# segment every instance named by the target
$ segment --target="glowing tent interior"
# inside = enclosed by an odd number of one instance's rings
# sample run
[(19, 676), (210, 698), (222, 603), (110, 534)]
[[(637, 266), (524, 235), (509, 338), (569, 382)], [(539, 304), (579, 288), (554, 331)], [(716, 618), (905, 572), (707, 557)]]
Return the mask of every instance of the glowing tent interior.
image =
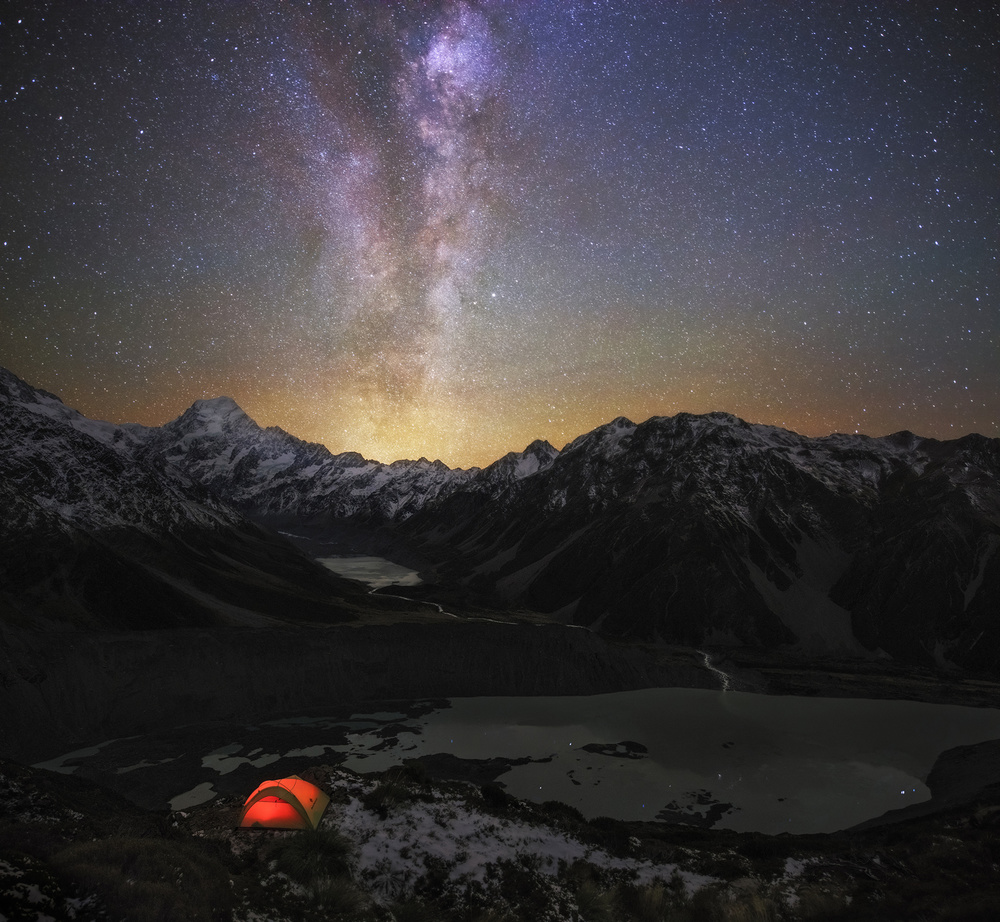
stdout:
[(329, 803), (329, 796), (312, 784), (294, 775), (282, 779), (263, 781), (245, 802), (239, 821), (239, 827), (259, 827), (283, 829), (316, 829)]

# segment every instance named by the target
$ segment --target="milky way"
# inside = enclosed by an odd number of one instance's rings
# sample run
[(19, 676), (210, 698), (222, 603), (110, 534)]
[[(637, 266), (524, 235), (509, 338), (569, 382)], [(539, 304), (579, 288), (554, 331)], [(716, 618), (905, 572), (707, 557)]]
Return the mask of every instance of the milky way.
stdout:
[(541, 437), (557, 445), (611, 418), (722, 410), (811, 434), (913, 430), (926, 435), (999, 434), (998, 198), (997, 13), (992, 6), (871, 3), (587, 2), (435, 2), (77, 3), (15, 3), (0, 21), (5, 63), (0, 92), (0, 363), (94, 417), (158, 425), (201, 397), (231, 395), (260, 423), (382, 460), (422, 456), (479, 465)]

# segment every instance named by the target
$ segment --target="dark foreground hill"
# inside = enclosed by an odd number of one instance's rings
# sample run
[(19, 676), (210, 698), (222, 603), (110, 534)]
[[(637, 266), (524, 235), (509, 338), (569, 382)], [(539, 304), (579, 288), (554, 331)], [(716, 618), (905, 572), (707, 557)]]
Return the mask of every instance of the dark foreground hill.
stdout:
[(0, 761), (0, 913), (11, 919), (154, 919), (170, 922), (229, 920), (392, 922), (417, 919), (441, 922), (511, 922), (530, 919), (636, 922), (656, 920), (813, 920), (861, 922), (890, 919), (992, 921), (1000, 910), (994, 872), (1000, 859), (1000, 795), (980, 782), (970, 802), (949, 805), (950, 790), (972, 776), (970, 765), (996, 758), (994, 743), (944, 753), (930, 776), (941, 809), (932, 816), (904, 818), (863, 830), (821, 835), (770, 836), (655, 823), (587, 820), (565, 804), (519, 802), (496, 785), (436, 780), (421, 761), (381, 774), (359, 775), (334, 765), (315, 763), (301, 773), (331, 794), (331, 805), (315, 833), (235, 829), (243, 797), (227, 796), (188, 810), (168, 814), (144, 811), (82, 780)]

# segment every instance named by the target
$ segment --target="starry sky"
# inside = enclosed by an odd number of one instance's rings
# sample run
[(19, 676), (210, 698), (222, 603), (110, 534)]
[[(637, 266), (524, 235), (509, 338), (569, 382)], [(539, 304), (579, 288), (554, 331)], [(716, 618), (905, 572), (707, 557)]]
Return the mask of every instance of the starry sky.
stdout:
[(36, 0), (5, 4), (0, 20), (0, 364), (94, 418), (157, 425), (204, 397), (231, 395), (258, 423), (383, 461), (424, 456), (458, 466), (483, 465), (540, 437), (558, 446), (609, 419), (719, 410), (812, 435), (834, 432), (1000, 435), (1000, 318), (997, 244), (1000, 215), (1000, 16), (994, 3), (557, 0), (176, 0)]

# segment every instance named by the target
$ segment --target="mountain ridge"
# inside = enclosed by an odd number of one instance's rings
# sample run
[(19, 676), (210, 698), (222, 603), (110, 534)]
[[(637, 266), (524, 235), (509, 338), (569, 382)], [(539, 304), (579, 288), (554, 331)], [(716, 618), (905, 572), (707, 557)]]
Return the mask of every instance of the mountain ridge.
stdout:
[(424, 459), (385, 464), (303, 441), (277, 427), (261, 428), (230, 398), (204, 399), (159, 428), (88, 422), (52, 397), (7, 380), (6, 393), (33, 396), (37, 416), (64, 424), (155, 475), (187, 497), (193, 489), (220, 507), (257, 521), (307, 522), (317, 534), (346, 523), (361, 532), (391, 535), (431, 563), (432, 576), (458, 600), (527, 608), (622, 639), (671, 644), (784, 647), (813, 656), (886, 657), (937, 668), (1000, 668), (1000, 440), (974, 434), (941, 441), (902, 431), (881, 437), (842, 434), (810, 438), (721, 412), (652, 417), (638, 424), (621, 416), (573, 439), (560, 451), (541, 439), (482, 468), (456, 469)]

